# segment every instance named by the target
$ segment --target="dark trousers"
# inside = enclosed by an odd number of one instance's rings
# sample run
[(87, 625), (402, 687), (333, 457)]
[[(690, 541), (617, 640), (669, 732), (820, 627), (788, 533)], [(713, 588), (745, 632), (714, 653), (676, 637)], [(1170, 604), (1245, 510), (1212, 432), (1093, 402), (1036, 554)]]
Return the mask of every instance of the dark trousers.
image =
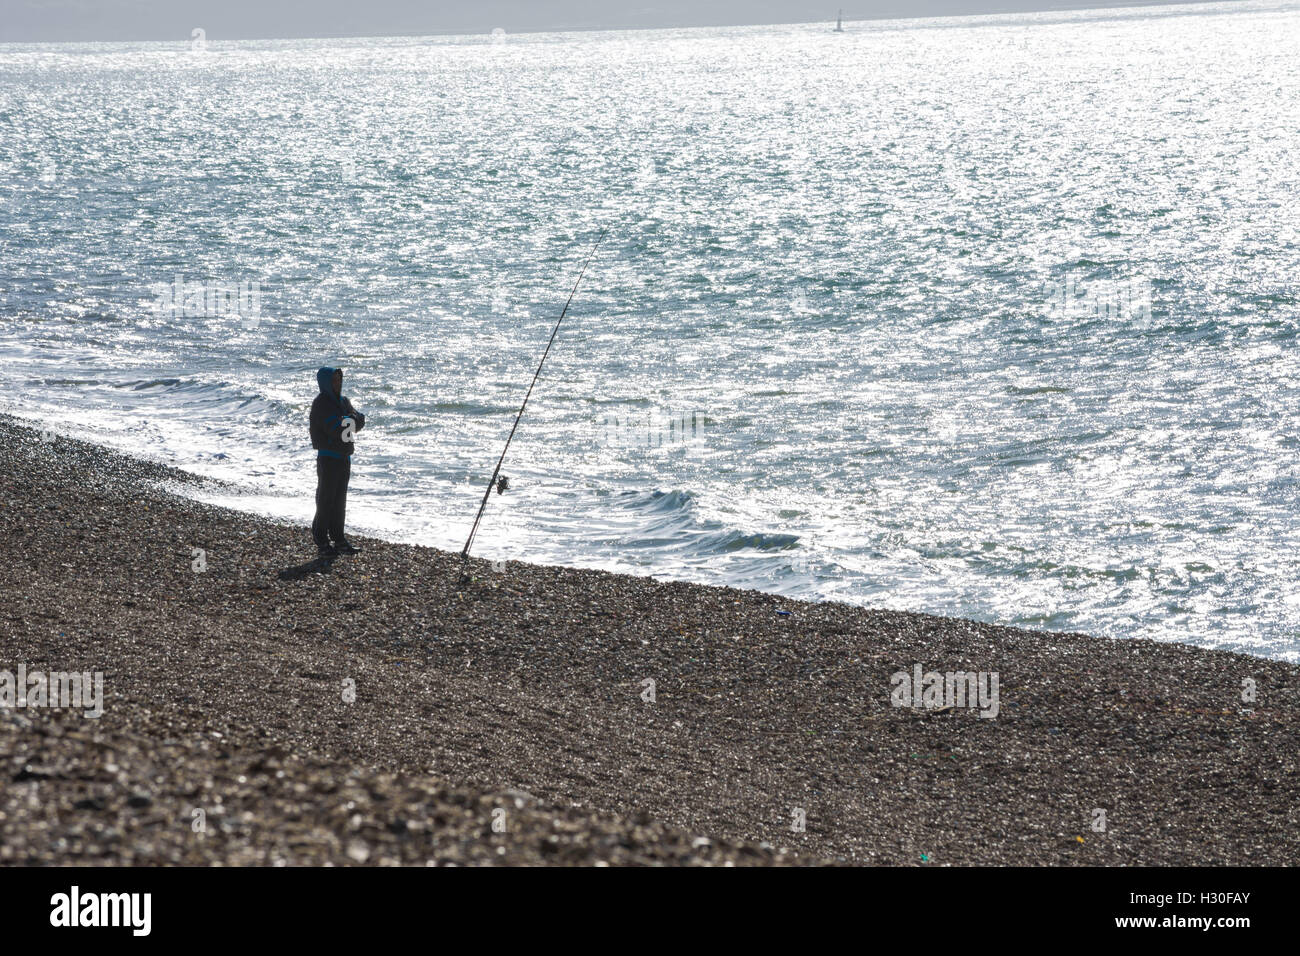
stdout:
[(339, 459), (326, 457), (317, 457), (318, 484), (316, 492), (316, 511), (312, 526), (312, 534), (318, 548), (329, 547), (331, 537), (335, 545), (343, 543), (347, 491), (350, 478), (350, 460), (346, 458)]

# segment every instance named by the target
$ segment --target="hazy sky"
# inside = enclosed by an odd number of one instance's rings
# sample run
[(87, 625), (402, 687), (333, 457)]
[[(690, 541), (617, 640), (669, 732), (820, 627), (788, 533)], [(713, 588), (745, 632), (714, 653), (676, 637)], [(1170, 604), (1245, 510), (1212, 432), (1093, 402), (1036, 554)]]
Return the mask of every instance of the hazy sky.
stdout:
[(825, 4), (809, 0), (460, 0), (451, 3), (446, 0), (0, 0), (0, 42), (75, 40), (188, 40), (193, 27), (204, 28), (208, 40), (278, 37), (309, 37), (486, 33), (498, 26), (509, 33), (545, 30), (691, 26), (799, 22), (833, 19), (842, 4), (846, 19), (929, 16), (1110, 6), (1134, 6), (1140, 3), (1073, 0), (826, 0)]

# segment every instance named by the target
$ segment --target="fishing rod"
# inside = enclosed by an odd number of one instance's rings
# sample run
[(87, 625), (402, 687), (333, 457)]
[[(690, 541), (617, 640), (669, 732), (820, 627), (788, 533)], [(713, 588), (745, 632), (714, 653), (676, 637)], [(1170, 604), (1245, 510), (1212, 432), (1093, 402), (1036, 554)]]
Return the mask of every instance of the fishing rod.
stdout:
[(532, 392), (564, 318), (588, 266), (608, 231), (607, 225), (600, 234), (584, 262), (566, 303), (555, 325), (509, 434), (502, 452), (487, 486), (477, 514), (461, 554), (462, 581), (466, 578), (465, 570), (472, 544), (493, 488), (500, 494), (508, 488), (508, 480), (504, 477), (497, 478), (512, 439), (516, 431)]

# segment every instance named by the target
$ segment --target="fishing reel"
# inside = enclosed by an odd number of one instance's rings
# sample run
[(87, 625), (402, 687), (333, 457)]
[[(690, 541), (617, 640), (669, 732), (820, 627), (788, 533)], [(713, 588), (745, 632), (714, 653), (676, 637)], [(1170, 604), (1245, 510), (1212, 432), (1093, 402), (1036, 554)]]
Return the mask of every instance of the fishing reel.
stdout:
[(495, 485), (497, 494), (500, 495), (509, 489), (509, 479), (505, 476), (499, 476)]

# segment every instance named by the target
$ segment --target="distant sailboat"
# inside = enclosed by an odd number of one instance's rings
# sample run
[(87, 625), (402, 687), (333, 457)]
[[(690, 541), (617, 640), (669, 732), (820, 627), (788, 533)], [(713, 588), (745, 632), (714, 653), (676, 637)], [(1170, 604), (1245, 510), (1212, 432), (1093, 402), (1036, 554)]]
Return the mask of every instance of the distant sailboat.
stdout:
[(842, 9), (840, 9), (837, 18), (837, 24), (835, 28), (834, 32), (844, 32), (842, 25)]

